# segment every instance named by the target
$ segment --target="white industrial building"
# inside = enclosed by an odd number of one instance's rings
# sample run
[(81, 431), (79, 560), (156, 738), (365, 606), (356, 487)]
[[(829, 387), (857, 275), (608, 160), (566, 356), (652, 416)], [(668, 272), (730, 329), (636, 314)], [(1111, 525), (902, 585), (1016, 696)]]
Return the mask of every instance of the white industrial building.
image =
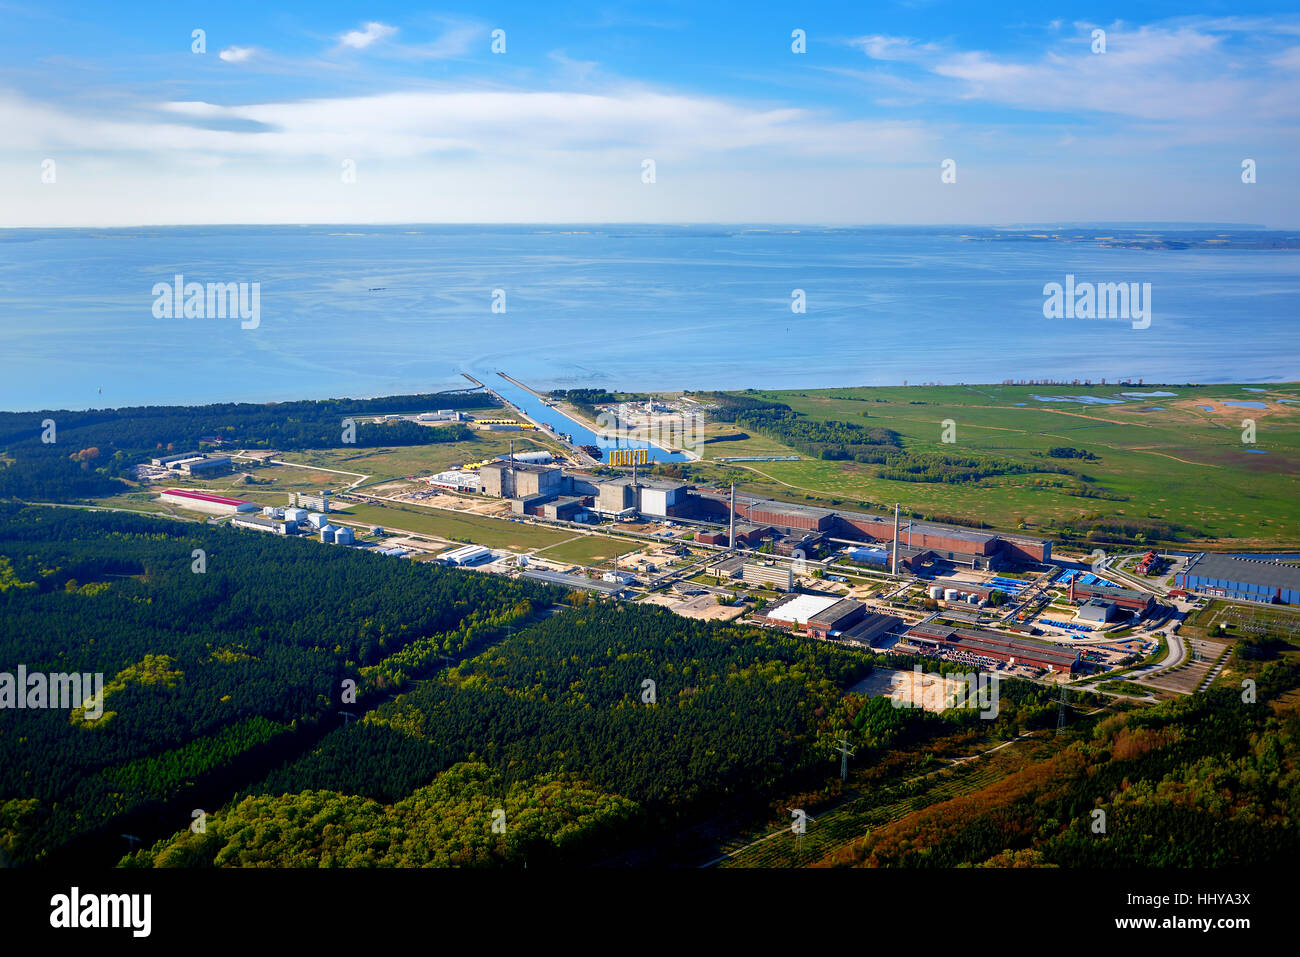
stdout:
[(267, 532), (281, 535), (294, 534), (297, 526), (292, 526), (273, 518), (259, 515), (237, 515), (230, 520), (232, 526)]
[[(551, 452), (543, 450), (518, 452), (513, 455), (513, 461), (520, 463), (537, 464), (549, 464), (554, 462), (554, 457)], [(507, 461), (511, 459), (511, 455), (501, 455), (496, 458), (502, 461)]]
[(490, 559), (492, 554), (486, 547), (475, 545), (465, 545), (437, 556), (439, 560), (449, 565), (462, 566), (477, 564)]
[(480, 476), (475, 472), (460, 470), (451, 470), (435, 474), (424, 479), (432, 486), (458, 491), (471, 492), (479, 492), (481, 483)]
[(785, 600), (767, 610), (764, 615), (769, 621), (777, 621), (789, 624), (806, 624), (809, 620), (844, 599), (837, 597), (832, 597), (801, 594), (789, 600)]
[(650, 480), (642, 480), (640, 490), (640, 512), (645, 515), (660, 517), (666, 517), (670, 514), (669, 509), (679, 503), (679, 499), (684, 498), (685, 484)]
[(779, 566), (775, 565), (771, 566), (747, 563), (742, 566), (742, 579), (746, 584), (759, 585), (769, 585), (783, 591), (792, 591), (794, 586), (793, 570), (790, 565)]
[(201, 452), (196, 451), (183, 453), (175, 454), (152, 458), (151, 463), (156, 467), (170, 467), (175, 463), (202, 458)]
[(211, 494), (203, 491), (168, 488), (159, 495), (161, 501), (188, 509), (215, 514), (232, 514), (258, 511), (259, 507), (254, 503)]
[(330, 492), (326, 490), (317, 495), (312, 495), (305, 493), (298, 493), (296, 503), (291, 503), (307, 509), (315, 509), (323, 513), (328, 513), (330, 508)]
[(284, 509), (284, 519), (289, 523), (297, 524), (307, 520), (308, 512), (302, 508), (291, 507)]
[(634, 580), (633, 576), (624, 572), (616, 571), (609, 571), (602, 574), (602, 581), (614, 584), (625, 585), (632, 583)]

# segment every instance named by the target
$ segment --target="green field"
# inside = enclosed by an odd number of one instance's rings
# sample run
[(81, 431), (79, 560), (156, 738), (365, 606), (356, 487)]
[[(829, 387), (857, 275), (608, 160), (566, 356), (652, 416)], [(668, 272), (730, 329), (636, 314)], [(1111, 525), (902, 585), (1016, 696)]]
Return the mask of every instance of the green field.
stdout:
[(489, 547), (528, 551), (557, 544), (571, 538), (571, 534), (531, 525), (410, 505), (351, 504), (342, 515), (360, 522), (458, 541), (466, 541)]
[[(899, 432), (905, 451), (967, 455), (983, 453), (1020, 464), (1066, 467), (1079, 474), (1074, 477), (1043, 473), (1001, 475), (961, 484), (905, 482), (878, 478), (879, 465), (805, 458), (798, 461), (694, 465), (692, 478), (743, 482), (747, 492), (831, 506), (893, 505), (933, 518), (955, 517), (1007, 530), (1023, 529), (1043, 535), (1086, 534), (1094, 524), (1107, 521), (1174, 526), (1180, 542), (1237, 547), (1299, 545), (1300, 406), (1276, 401), (1300, 398), (1300, 386), (1292, 384), (1249, 393), (1242, 385), (1186, 386), (918, 386), (744, 393), (753, 398), (784, 403), (810, 419), (845, 421)], [(797, 453), (772, 439), (733, 423), (715, 422), (707, 435), (747, 432), (751, 439), (706, 445), (706, 457)], [(1035, 400), (1032, 395), (1113, 397), (1120, 392), (1176, 392), (1174, 396), (1129, 399), (1121, 405)], [(1032, 454), (1062, 445), (1094, 453), (1096, 460), (1054, 459)], [(957, 440), (949, 445), (941, 441), (944, 420), (952, 420)], [(1243, 443), (1243, 419), (1255, 421), (1255, 444)], [(1265, 409), (1225, 406), (1223, 401), (1263, 401)], [(1097, 497), (1080, 497), (1084, 488)]]
[[(362, 485), (370, 485), (414, 475), (426, 475), (467, 463), (480, 461), (508, 453), (512, 439), (516, 453), (541, 449), (557, 453), (561, 449), (553, 440), (545, 440), (538, 431), (505, 433), (497, 432), (476, 432), (473, 439), (455, 443), (362, 449), (338, 449), (299, 451), (283, 454), (288, 461), (358, 473), (370, 476)], [(355, 478), (333, 475), (333, 483), (350, 484)]]

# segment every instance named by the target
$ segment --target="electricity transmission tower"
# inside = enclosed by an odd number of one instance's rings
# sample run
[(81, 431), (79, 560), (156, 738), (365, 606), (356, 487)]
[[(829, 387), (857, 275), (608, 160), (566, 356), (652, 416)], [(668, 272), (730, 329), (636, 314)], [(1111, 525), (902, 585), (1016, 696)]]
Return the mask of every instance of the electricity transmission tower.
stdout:
[(837, 749), (841, 754), (841, 778), (842, 782), (847, 780), (848, 762), (848, 758), (855, 755), (854, 751), (850, 750), (846, 739), (841, 738)]

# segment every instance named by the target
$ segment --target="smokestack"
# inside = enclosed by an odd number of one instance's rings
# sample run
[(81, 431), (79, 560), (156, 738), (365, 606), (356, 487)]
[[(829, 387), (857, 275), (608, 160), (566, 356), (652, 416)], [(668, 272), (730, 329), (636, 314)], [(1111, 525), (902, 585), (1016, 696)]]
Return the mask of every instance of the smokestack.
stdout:
[(899, 503), (896, 503), (894, 521), (893, 548), (892, 555), (891, 574), (897, 575), (898, 559), (899, 531)]
[(733, 481), (730, 487), (729, 531), (728, 546), (735, 547), (735, 537), (734, 533), (735, 523), (735, 486)]

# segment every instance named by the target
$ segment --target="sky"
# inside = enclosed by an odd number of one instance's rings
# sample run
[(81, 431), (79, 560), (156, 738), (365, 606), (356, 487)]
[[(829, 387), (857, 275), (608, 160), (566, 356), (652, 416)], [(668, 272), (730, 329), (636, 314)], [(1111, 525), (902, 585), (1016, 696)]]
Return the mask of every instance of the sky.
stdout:
[(504, 3), (438, 7), (400, 3), (89, 3), (0, 1), (0, 227), (258, 223), (542, 222), (952, 224), (1196, 222), (1300, 228), (1300, 16), (1294, 3), (948, 3), (919, 0), (871, 3)]

